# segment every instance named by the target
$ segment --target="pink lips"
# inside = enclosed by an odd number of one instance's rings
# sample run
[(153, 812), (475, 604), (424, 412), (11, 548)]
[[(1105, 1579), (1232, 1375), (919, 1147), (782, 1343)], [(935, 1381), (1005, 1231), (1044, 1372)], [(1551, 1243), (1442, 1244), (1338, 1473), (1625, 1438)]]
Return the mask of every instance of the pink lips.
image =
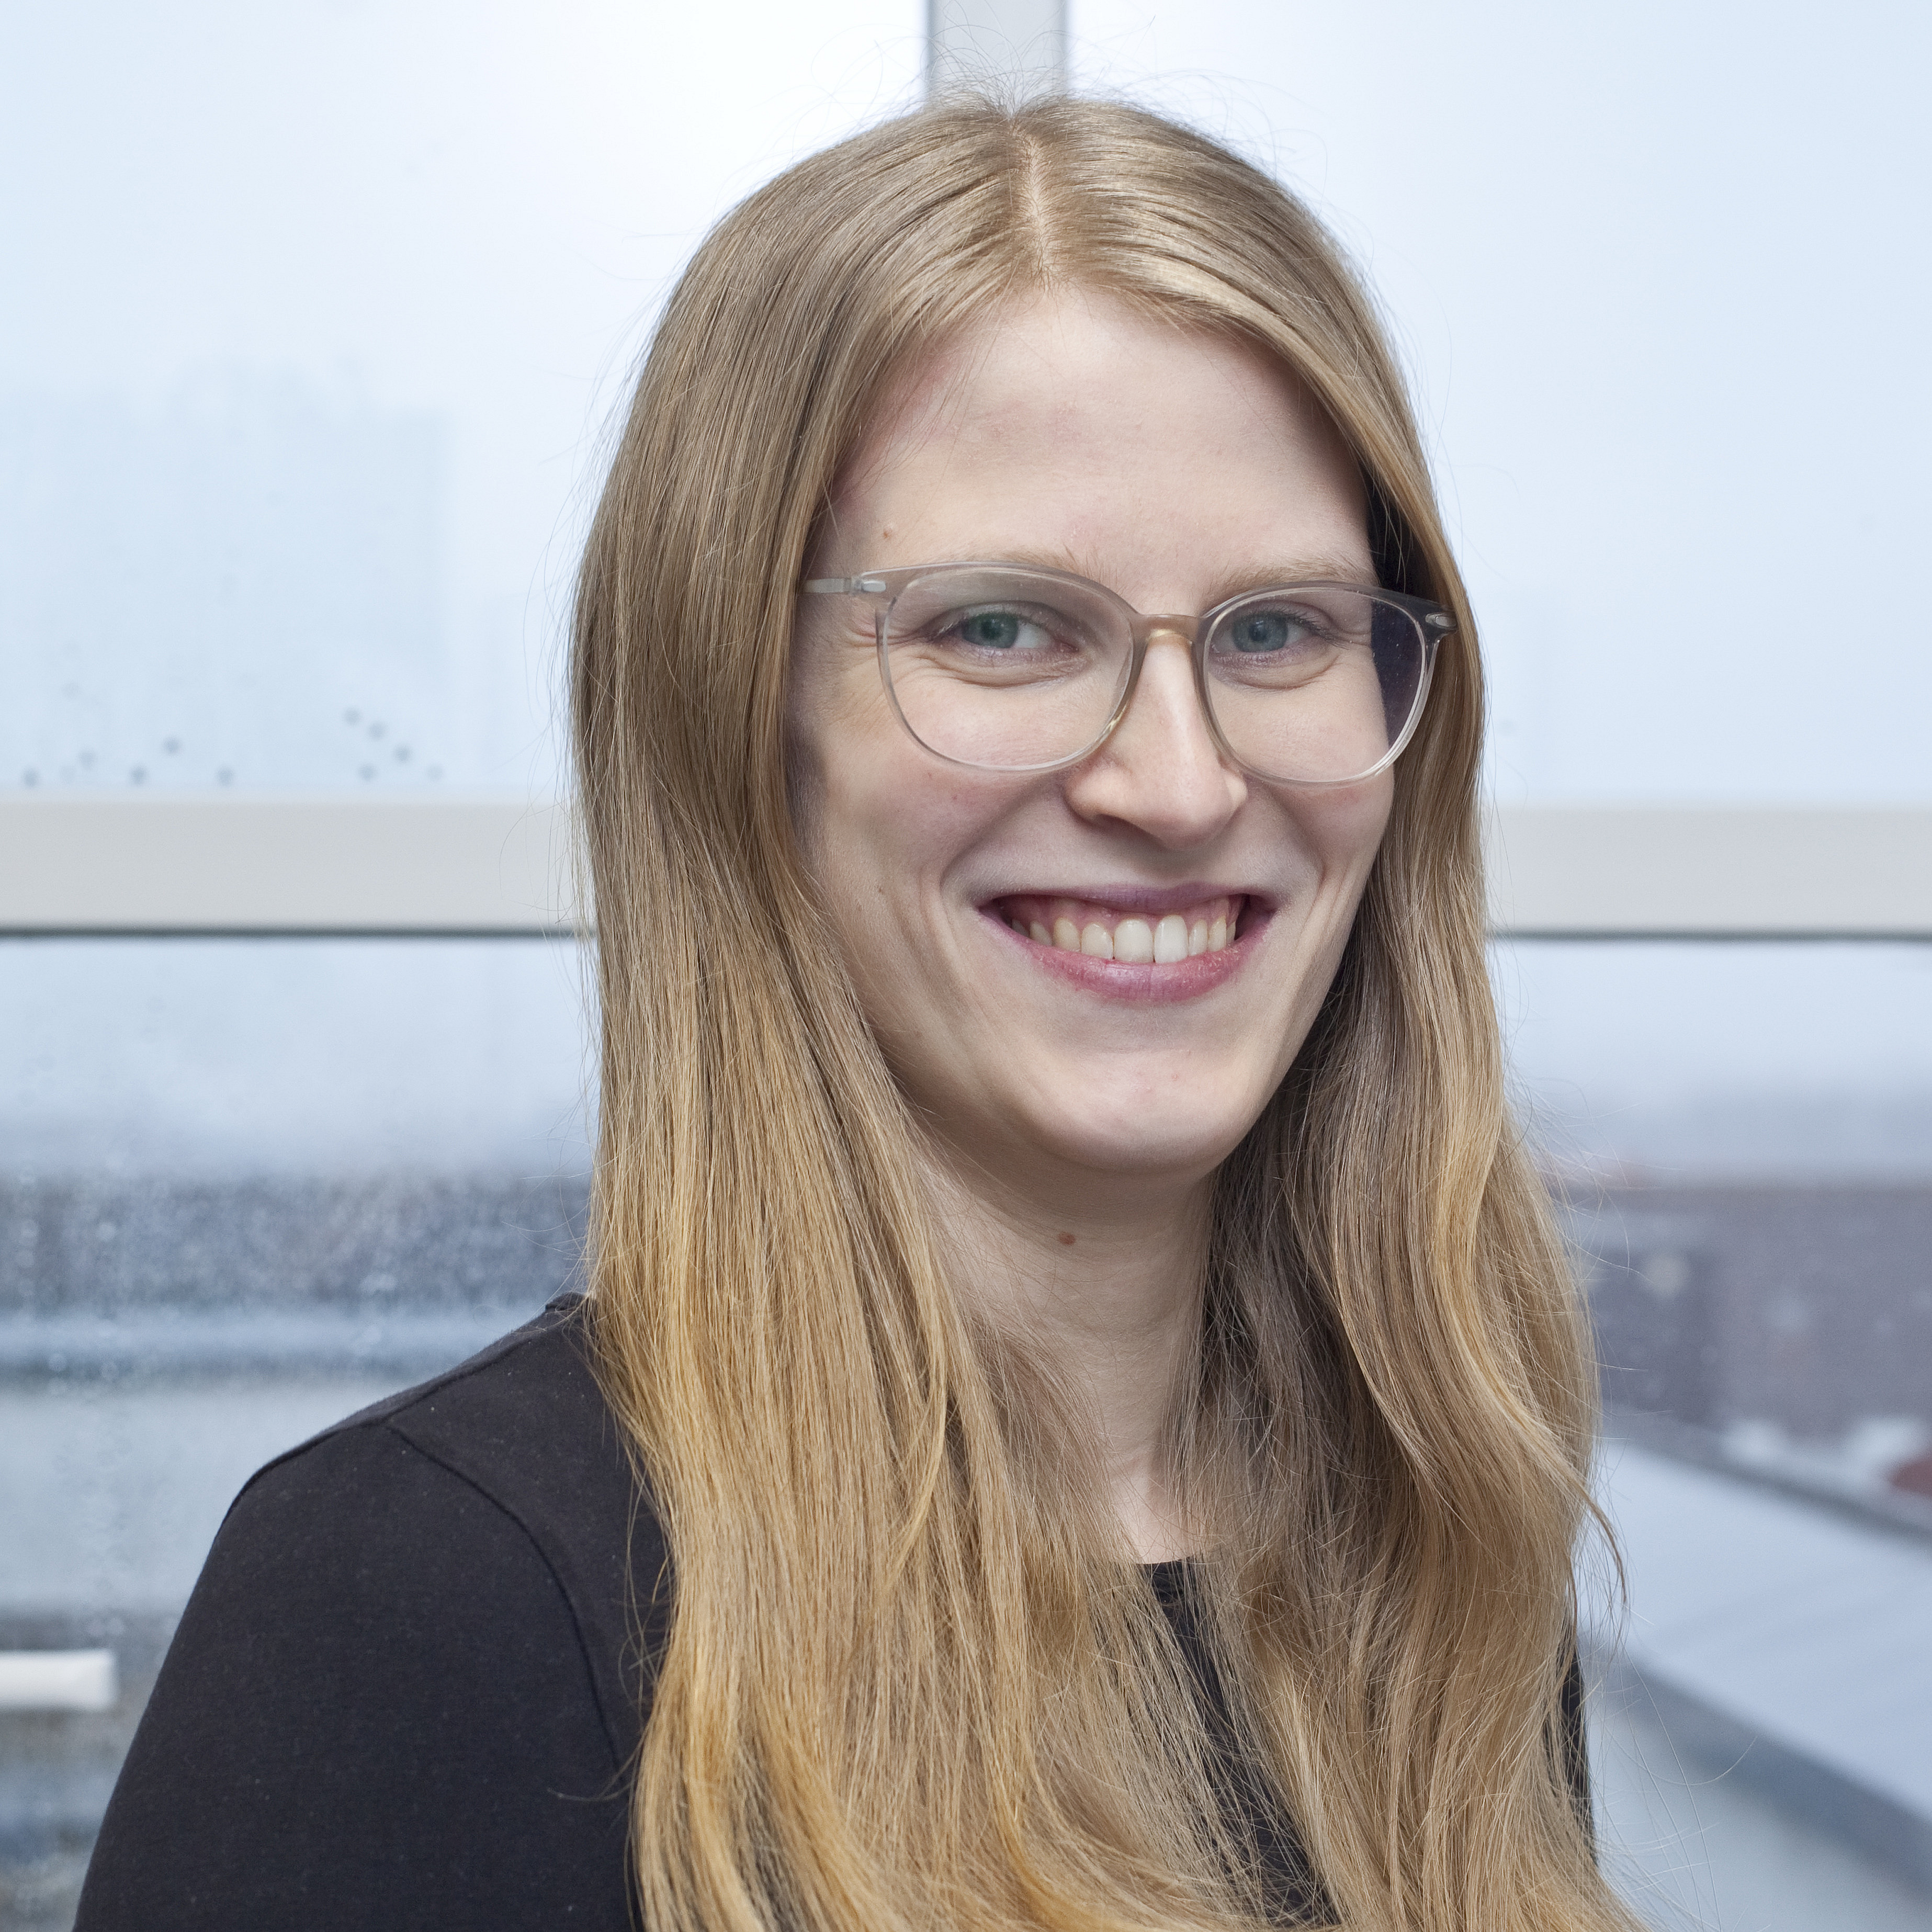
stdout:
[(1022, 947), (1031, 962), (1070, 983), (1111, 1000), (1139, 1004), (1176, 1003), (1200, 997), (1231, 979), (1245, 963), (1269, 920), (1268, 911), (1252, 896), (1184, 886), (1165, 890), (1140, 887), (1107, 890), (1104, 898), (1060, 893), (1012, 895), (988, 903), (981, 908), (1006, 940)]

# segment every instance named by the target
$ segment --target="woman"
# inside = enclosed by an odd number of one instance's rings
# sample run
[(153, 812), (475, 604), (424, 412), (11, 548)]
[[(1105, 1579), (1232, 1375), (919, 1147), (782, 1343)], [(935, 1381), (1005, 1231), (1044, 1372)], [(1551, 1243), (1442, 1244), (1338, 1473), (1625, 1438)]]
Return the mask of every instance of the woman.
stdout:
[(1593, 1384), (1559, 1246), (1506, 1117), (1484, 959), (1474, 802), (1480, 697), (1473, 632), (1399, 380), (1364, 299), (1306, 212), (1226, 152), (1129, 109), (1064, 101), (928, 111), (843, 143), (753, 196), (700, 250), (658, 329), (590, 542), (578, 606), (574, 720), (598, 926), (604, 1049), (591, 1290), (438, 1382), (380, 1406), (265, 1471), (236, 1504), (188, 1611), (102, 1834), (81, 1925), (586, 1923), (698, 1932), (767, 1928), (1219, 1928), (1298, 1921), (1430, 1931), (1628, 1926), (1593, 1864), (1576, 1707), (1570, 1550), (1586, 1512)]

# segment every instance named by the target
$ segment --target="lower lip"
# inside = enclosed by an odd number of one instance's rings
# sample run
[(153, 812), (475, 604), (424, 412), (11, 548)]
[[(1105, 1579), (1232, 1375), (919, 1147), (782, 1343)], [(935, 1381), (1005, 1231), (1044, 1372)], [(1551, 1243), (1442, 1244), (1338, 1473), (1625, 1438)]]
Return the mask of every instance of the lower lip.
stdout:
[(1121, 964), (1040, 944), (1016, 931), (990, 910), (982, 914), (998, 937), (1025, 955), (1034, 964), (1082, 990), (1120, 1003), (1141, 1005), (1180, 1003), (1202, 997), (1228, 982), (1241, 970), (1260, 941), (1272, 915), (1262, 911), (1250, 901), (1243, 907), (1238, 936), (1224, 949), (1167, 964)]

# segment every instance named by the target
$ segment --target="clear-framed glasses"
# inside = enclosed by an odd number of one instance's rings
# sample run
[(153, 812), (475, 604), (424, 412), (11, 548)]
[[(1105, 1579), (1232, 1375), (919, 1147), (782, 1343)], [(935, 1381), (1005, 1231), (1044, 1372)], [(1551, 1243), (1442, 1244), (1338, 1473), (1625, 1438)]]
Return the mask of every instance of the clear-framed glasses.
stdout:
[(1358, 782), (1387, 768), (1410, 739), (1422, 712), (1439, 640), (1455, 627), (1442, 606), (1406, 594), (1329, 580), (1291, 584), (1244, 592), (1198, 616), (1142, 614), (1105, 586), (1071, 573), (998, 562), (906, 566), (802, 584), (805, 593), (863, 597), (874, 603), (878, 660), (886, 692), (902, 722), (918, 743), (944, 760), (982, 770), (1039, 772), (1072, 765), (1098, 749), (1127, 713), (1149, 646), (1165, 636), (1190, 645), (1196, 689), (1214, 738), (1225, 755), (1255, 776), (1275, 783), (1329, 786)]

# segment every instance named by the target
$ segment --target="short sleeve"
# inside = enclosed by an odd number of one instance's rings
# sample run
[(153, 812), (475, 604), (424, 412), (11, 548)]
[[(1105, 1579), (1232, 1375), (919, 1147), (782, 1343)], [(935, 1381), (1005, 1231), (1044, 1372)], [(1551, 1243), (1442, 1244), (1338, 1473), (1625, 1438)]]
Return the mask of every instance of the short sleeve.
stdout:
[(240, 1932), (577, 1926), (628, 1932), (626, 1770), (598, 1706), (577, 1621), (544, 1557), (517, 1520), (474, 1484), (379, 1423), (339, 1430), (262, 1473), (231, 1510), (184, 1614), (109, 1807), (81, 1899), (76, 1932)]

